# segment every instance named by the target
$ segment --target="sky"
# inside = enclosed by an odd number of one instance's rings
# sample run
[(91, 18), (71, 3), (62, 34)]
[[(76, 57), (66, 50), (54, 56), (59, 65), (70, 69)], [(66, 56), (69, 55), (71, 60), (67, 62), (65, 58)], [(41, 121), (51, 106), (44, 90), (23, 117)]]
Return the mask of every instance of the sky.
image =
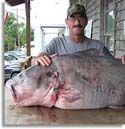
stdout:
[[(33, 0), (35, 1), (31, 1), (31, 24), (33, 27), (35, 23), (36, 24), (35, 20), (39, 19), (39, 22), (42, 24), (65, 24), (66, 12), (66, 11), (68, 7), (68, 0)], [(19, 22), (25, 22), (25, 4), (23, 4), (16, 6), (12, 7), (7, 4), (5, 4), (5, 13), (6, 11), (13, 12), (17, 17), (17, 7), (18, 9)]]
[(65, 24), (64, 21), (64, 20), (66, 16), (66, 11), (68, 7), (68, 0), (37, 0), (37, 2), (33, 1), (31, 6), (32, 10), (31, 13), (36, 17), (34, 18), (39, 18), (41, 22), (41, 24)]

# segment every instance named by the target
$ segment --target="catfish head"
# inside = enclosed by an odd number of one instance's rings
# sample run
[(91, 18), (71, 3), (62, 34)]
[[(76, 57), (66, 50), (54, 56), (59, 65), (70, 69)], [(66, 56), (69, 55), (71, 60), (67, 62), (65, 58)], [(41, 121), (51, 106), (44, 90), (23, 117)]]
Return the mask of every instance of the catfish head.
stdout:
[(34, 104), (38, 103), (38, 105), (45, 105), (41, 103), (43, 102), (37, 102), (40, 100), (42, 101), (45, 97), (51, 99), (54, 95), (56, 99), (56, 90), (58, 87), (59, 83), (58, 74), (56, 70), (56, 65), (55, 67), (52, 63), (49, 67), (37, 66), (32, 66), (29, 68), (23, 71), (19, 74), (6, 82), (6, 88), (7, 86), (10, 90), (14, 100), (14, 102), (20, 106), (32, 105), (36, 105)]

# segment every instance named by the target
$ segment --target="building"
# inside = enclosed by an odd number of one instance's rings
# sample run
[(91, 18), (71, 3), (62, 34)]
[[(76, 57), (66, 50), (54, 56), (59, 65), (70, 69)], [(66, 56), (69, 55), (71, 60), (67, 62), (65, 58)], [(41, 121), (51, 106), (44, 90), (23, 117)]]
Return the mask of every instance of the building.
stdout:
[(95, 39), (101, 40), (103, 42), (116, 58), (121, 58), (124, 53), (125, 55), (125, 0), (70, 0), (70, 4), (74, 3), (78, 3), (84, 5), (86, 8), (88, 19), (88, 20), (92, 20), (92, 38)]
[[(86, 9), (89, 22), (90, 21), (92, 21), (91, 24), (91, 38), (101, 40), (110, 51), (116, 58), (121, 58), (125, 53), (125, 0), (69, 0), (69, 4), (76, 3), (78, 3), (84, 5)], [(39, 48), (45, 45), (39, 45), (43, 42), (38, 39), (44, 39), (45, 38), (41, 38), (41, 31), (40, 26), (38, 27), (35, 28), (40, 28), (38, 29), (40, 30), (36, 29), (37, 34), (36, 35), (40, 37), (39, 38), (38, 37), (35, 42), (37, 45), (36, 49), (41, 49)], [(22, 3), (25, 1), (20, 1), (20, 3), (16, 3), (16, 1), (6, 0), (13, 5)], [(38, 21), (36, 25), (37, 27), (38, 25)]]

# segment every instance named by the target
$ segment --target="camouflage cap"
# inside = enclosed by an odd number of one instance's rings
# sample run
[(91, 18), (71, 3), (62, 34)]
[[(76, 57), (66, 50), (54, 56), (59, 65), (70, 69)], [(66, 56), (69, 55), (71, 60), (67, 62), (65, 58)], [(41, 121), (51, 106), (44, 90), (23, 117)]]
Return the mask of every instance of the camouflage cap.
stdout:
[(69, 17), (74, 13), (78, 12), (82, 14), (80, 15), (82, 15), (86, 18), (87, 18), (86, 13), (85, 7), (83, 5), (77, 4), (73, 4), (68, 8), (67, 13), (67, 17)]

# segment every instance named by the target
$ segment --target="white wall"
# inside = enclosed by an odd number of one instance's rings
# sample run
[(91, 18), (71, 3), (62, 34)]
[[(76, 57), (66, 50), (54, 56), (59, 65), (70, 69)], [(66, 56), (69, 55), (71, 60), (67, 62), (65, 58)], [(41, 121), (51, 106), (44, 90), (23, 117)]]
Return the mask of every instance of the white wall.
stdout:
[[(47, 0), (43, 1), (41, 0), (38, 0), (31, 2), (31, 24), (34, 28), (34, 43), (35, 47), (34, 50), (36, 51), (35, 54), (36, 55), (41, 51), (42, 47), (42, 41), (41, 32), (42, 34), (40, 27), (42, 25), (47, 24), (45, 25), (50, 24), (65, 24), (65, 21), (67, 9), (69, 4), (69, 0)], [(47, 40), (47, 42), (51, 40), (49, 39)]]

